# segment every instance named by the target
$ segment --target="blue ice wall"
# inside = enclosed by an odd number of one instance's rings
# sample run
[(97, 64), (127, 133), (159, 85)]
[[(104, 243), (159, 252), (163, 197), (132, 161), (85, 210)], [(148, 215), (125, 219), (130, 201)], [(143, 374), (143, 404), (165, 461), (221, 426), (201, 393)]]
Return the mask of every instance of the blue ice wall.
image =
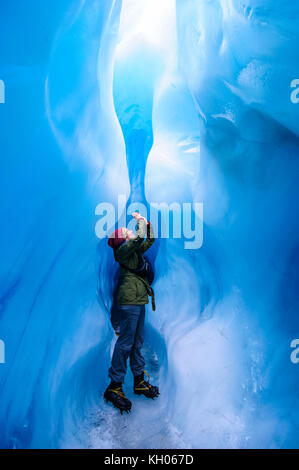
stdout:
[(205, 222), (216, 238), (218, 247), (225, 258), (221, 279), (224, 290), (220, 305), (215, 307), (214, 314), (230, 321), (229, 329), (239, 340), (238, 361), (241, 369), (237, 385), (240, 405), (234, 404), (236, 414), (234, 422), (245, 412), (247, 421), (253, 424), (255, 436), (249, 426), (241, 439), (243, 445), (274, 447), (299, 446), (295, 430), (298, 422), (298, 371), (289, 359), (291, 338), (298, 336), (298, 246), (297, 242), (298, 222), (297, 186), (298, 162), (298, 109), (291, 99), (291, 83), (297, 75), (298, 57), (296, 46), (298, 39), (298, 5), (293, 2), (251, 1), (209, 2), (177, 1), (178, 30), (180, 49), (180, 61), (202, 119), (201, 130), (201, 167), (199, 189), (205, 207)]
[[(75, 423), (77, 415), (82, 418), (85, 401), (91, 401), (107, 377), (101, 372), (105, 358), (102, 350), (110, 327), (96, 298), (97, 279), (96, 268), (95, 206), (102, 200), (114, 201), (106, 181), (113, 182), (109, 174), (116, 166), (123, 175), (117, 186), (124, 193), (128, 192), (127, 172), (125, 162), (120, 161), (121, 136), (110, 102), (109, 67), (110, 49), (114, 39), (114, 22), (119, 18), (120, 4), (106, 1), (82, 2), (62, 1), (41, 3), (19, 1), (1, 5), (1, 74), (6, 86), (6, 101), (1, 108), (1, 182), (3, 193), (1, 208), (3, 227), (1, 234), (1, 338), (5, 343), (6, 363), (1, 365), (1, 433), (1, 447), (55, 447), (59, 445), (59, 438), (71, 428), (69, 421)], [(109, 22), (109, 31), (104, 31)]]
[[(299, 134), (296, 104), (291, 101), (291, 81), (297, 78), (299, 8), (294, 1), (230, 0), (168, 0), (164, 2), (99, 0), (26, 2), (18, 0), (0, 6), (0, 77), (5, 83), (5, 104), (0, 104), (1, 198), (0, 337), (5, 343), (5, 364), (0, 364), (0, 447), (24, 448), (53, 447), (174, 447), (250, 447), (298, 447), (298, 365), (291, 362), (291, 340), (299, 337), (298, 305), (297, 188)], [(136, 398), (131, 416), (122, 417), (102, 401), (114, 339), (109, 317), (117, 268), (106, 242), (95, 236), (96, 208), (101, 201), (117, 205), (119, 193), (125, 195), (127, 208), (131, 202), (142, 202), (149, 208), (152, 202), (203, 203), (203, 245), (198, 249), (186, 249), (182, 239), (159, 239), (149, 253), (155, 266), (156, 313), (148, 306), (144, 354), (149, 372), (162, 391), (158, 401), (151, 403)], [(131, 397), (132, 376), (128, 374), (125, 391)], [(140, 433), (140, 420), (146, 424)]]

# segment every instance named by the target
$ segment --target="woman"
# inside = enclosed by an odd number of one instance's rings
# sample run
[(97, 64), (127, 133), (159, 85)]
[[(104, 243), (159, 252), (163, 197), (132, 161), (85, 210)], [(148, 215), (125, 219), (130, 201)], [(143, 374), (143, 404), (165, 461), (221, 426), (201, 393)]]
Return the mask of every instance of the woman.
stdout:
[[(119, 410), (129, 412), (131, 408), (131, 402), (125, 397), (122, 386), (127, 369), (127, 359), (130, 358), (130, 365), (134, 378), (134, 394), (142, 394), (148, 398), (153, 398), (159, 395), (158, 387), (149, 384), (149, 376), (144, 370), (145, 362), (141, 352), (143, 341), (143, 336), (145, 313), (145, 305), (149, 302), (148, 295), (152, 296), (152, 306), (155, 311), (154, 293), (150, 285), (150, 266), (143, 257), (143, 253), (151, 247), (154, 242), (153, 226), (143, 217), (136, 212), (131, 215), (137, 220), (137, 233), (122, 227), (115, 231), (108, 239), (109, 246), (113, 248), (115, 260), (120, 263), (120, 281), (116, 299), (120, 318), (118, 339), (115, 345), (109, 375), (111, 382), (104, 394), (106, 401), (111, 401)], [(145, 231), (148, 237), (144, 242)], [(147, 380), (143, 377), (145, 372)]]

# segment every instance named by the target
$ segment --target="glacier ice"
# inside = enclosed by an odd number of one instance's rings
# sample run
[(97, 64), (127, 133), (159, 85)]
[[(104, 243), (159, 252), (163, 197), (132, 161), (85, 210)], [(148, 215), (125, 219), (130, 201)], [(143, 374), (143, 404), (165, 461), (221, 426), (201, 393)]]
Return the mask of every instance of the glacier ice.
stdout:
[[(1, 144), (1, 181), (3, 196), (1, 203), (1, 298), (0, 337), (5, 343), (5, 363), (0, 365), (0, 448), (102, 447), (189, 448), (279, 448), (298, 447), (298, 366), (290, 361), (292, 340), (299, 337), (298, 302), (298, 219), (297, 188), (299, 133), (296, 104), (291, 100), (291, 83), (298, 76), (299, 5), (292, 0), (277, 2), (273, 0), (98, 0), (26, 2), (19, 0), (0, 6), (0, 35), (3, 45), (0, 52), (0, 78), (5, 84), (5, 104), (0, 104)], [(123, 418), (103, 403), (101, 395), (107, 383), (107, 372), (114, 342), (109, 313), (117, 270), (106, 242), (95, 237), (96, 207), (101, 201), (117, 204), (119, 194), (125, 195), (126, 207), (131, 203), (203, 202), (204, 226), (203, 246), (196, 250), (186, 250), (182, 239), (159, 239), (150, 252), (155, 268), (156, 313), (148, 307), (145, 349), (148, 370), (162, 391), (158, 402), (148, 403), (136, 398), (132, 415)], [(132, 378), (129, 372), (125, 383), (129, 397)], [(136, 422), (148, 423), (136, 433)]]

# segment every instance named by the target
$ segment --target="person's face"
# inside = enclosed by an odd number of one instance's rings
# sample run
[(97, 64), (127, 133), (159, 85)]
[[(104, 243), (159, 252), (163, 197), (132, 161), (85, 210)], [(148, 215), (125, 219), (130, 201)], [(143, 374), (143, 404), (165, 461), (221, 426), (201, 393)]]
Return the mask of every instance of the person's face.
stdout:
[(126, 233), (126, 238), (127, 240), (131, 240), (135, 238), (136, 238), (136, 237), (135, 233), (131, 230), (128, 230), (127, 228)]

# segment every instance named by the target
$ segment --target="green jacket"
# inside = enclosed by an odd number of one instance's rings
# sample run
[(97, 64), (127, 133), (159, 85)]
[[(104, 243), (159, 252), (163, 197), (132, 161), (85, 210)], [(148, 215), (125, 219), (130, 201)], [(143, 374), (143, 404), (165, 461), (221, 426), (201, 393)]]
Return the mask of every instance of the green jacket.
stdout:
[[(155, 240), (152, 226), (150, 223), (146, 226), (145, 221), (141, 219), (141, 220), (137, 222), (137, 237), (122, 244), (114, 252), (115, 260), (125, 267), (120, 266), (120, 282), (116, 300), (119, 305), (127, 304), (136, 305), (141, 305), (149, 303), (148, 296), (149, 290), (143, 281), (135, 274), (126, 269), (125, 266), (135, 270), (138, 266), (138, 251), (142, 254), (151, 247)], [(147, 238), (144, 242), (145, 231), (147, 235)], [(148, 281), (145, 277), (145, 280), (148, 284)]]

